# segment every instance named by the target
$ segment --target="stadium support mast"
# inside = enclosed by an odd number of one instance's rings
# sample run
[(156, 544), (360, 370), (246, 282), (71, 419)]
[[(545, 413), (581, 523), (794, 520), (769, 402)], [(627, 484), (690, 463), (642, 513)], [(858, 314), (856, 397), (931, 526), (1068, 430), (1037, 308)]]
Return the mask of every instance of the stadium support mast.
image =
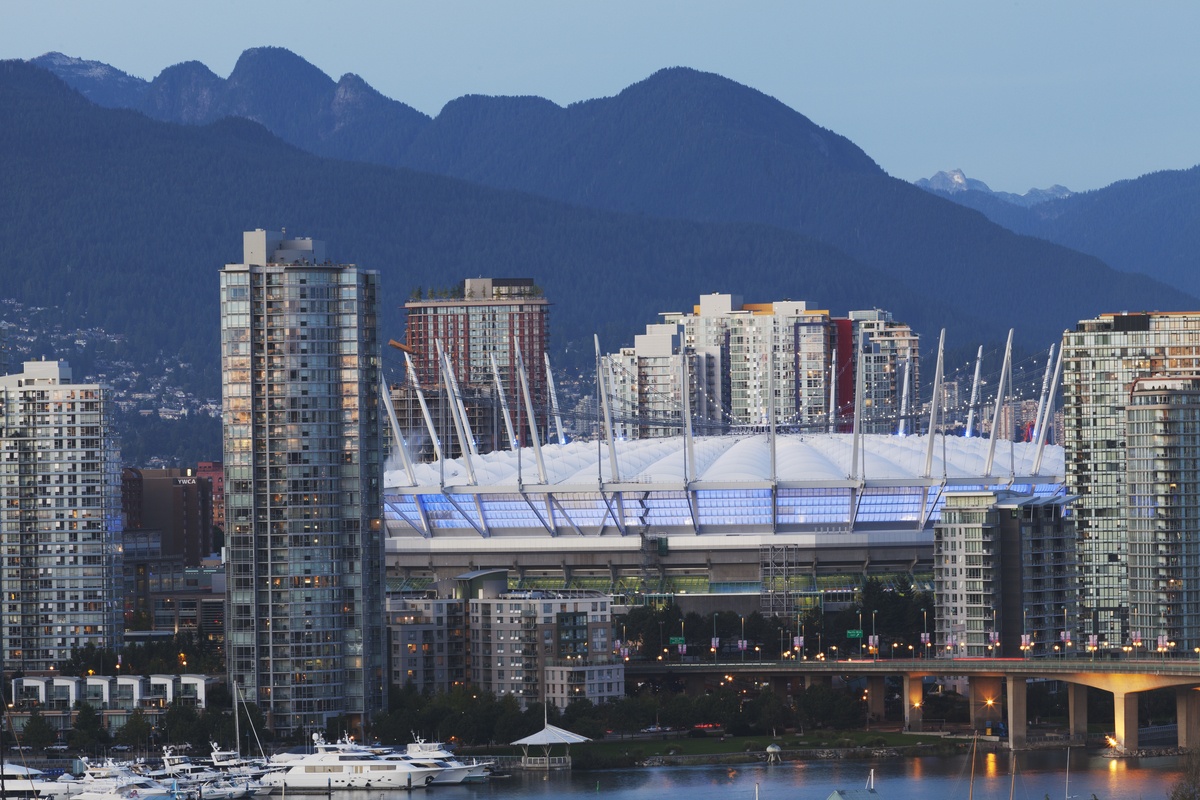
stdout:
[(463, 424), (465, 420), (460, 419), (452, 370), (445, 355), (440, 339), (437, 339), (437, 347), (442, 377), (442, 381), (448, 395), (448, 402), (457, 437), (460, 443), (460, 450), (465, 467), (467, 471), (469, 482), (473, 485), (477, 483), (471, 459), (471, 452), (474, 448), (469, 446), (469, 436), (464, 434)]
[(614, 483), (620, 480), (613, 432), (611, 410), (609, 404), (608, 392), (605, 386), (603, 363), (598, 340), (598, 335), (594, 335), (597, 364), (597, 371), (596, 376), (604, 417), (605, 436), (608, 445), (610, 460), (610, 469), (611, 479)]
[(901, 397), (900, 416), (898, 430), (898, 435), (901, 437), (905, 436), (909, 401), (910, 369), (911, 363), (911, 359), (905, 359), (903, 378), (904, 383), (902, 389)]
[(399, 427), (394, 407), (386, 381), (380, 381), (380, 393), (387, 415), (396, 448), (400, 455), (405, 471), (410, 482), (415, 488), (417, 484), (412, 465), (408, 453), (406, 443)]
[(1032, 439), (1037, 442), (1041, 429), (1047, 393), (1048, 392), (1052, 366), (1054, 362), (1055, 350), (1055, 346), (1053, 343), (1050, 348), (1049, 354), (1045, 370), (1042, 388), (1039, 398), (1039, 402)]
[(1063, 348), (1060, 348), (1044, 411), (1044, 415), (1041, 422), (1037, 439), (1037, 447), (1034, 466), (1032, 472), (1032, 476), (1039, 476), (1046, 438), (1053, 412), (1054, 400), (1063, 365)]
[(498, 366), (494, 353), (490, 357), (493, 374), (501, 406), (504, 422), (510, 445), (510, 450), (517, 446), (512, 420)]
[(405, 356), (409, 380), (417, 394), (418, 399), (427, 428), (430, 434), (436, 457), (439, 462), (443, 459), (443, 455), (440, 441), (432, 421), (431, 416), (410, 355), (405, 351)]
[(526, 410), (530, 424), (531, 435), (540, 484), (545, 485), (548, 481), (541, 449), (540, 439), (537, 432), (537, 427), (528, 379), (521, 351), (516, 350), (518, 372)]
[(1004, 360), (1000, 377), (997, 387), (997, 394), (994, 409), (992, 426), (990, 435), (988, 452), (983, 473), (983, 477), (990, 477), (994, 461), (996, 438), (1000, 423), (1002, 409), (1006, 393), (1006, 382), (1011, 366), (1011, 354), (1013, 335), (1013, 329), (1010, 329), (1007, 341)]
[(458, 382), (452, 366), (445, 352), (440, 339), (437, 339), (437, 346), (440, 359), (445, 370), (447, 390), (450, 394), (451, 406), (457, 410), (466, 439), (463, 445), (464, 453), (468, 451), (474, 456), (479, 455), (477, 450)]
[(968, 419), (966, 428), (965, 437), (969, 439), (972, 435), (979, 389), (983, 351), (982, 345), (978, 348), (977, 357), (977, 361), (975, 369), (971, 395), (969, 405)]
[(931, 401), (925, 464), (923, 473), (923, 477), (928, 478), (931, 473), (934, 443), (938, 419), (939, 399), (942, 389), (944, 348), (945, 328), (940, 333), (934, 382)]
[(767, 360), (768, 364), (768, 398), (770, 469), (770, 476), (773, 483), (777, 481), (776, 438), (776, 427), (774, 393), (774, 325), (771, 329), (771, 340), (768, 350)]
[(862, 333), (859, 340), (856, 344), (857, 348), (857, 368), (854, 411), (852, 425), (852, 439), (851, 480), (859, 480), (859, 468), (860, 432), (861, 428), (860, 421), (862, 409), (864, 389), (863, 340), (866, 334)]
[(566, 443), (565, 441), (559, 406), (557, 398), (556, 389), (552, 375), (551, 365), (548, 353), (543, 352), (544, 356), (548, 389), (558, 437), (558, 443), (561, 445)]
[(691, 396), (690, 381), (686, 354), (681, 352), (680, 356), (681, 374), (681, 395), (682, 401), (681, 412), (683, 416), (686, 455), (685, 468), (685, 484), (690, 480), (696, 480), (694, 437), (692, 427), (690, 400)]

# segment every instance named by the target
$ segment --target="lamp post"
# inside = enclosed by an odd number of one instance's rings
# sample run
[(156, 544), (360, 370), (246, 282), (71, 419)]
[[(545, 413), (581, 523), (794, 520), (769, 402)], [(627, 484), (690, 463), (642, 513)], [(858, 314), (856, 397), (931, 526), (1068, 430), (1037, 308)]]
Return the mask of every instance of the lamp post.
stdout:
[(874, 660), (877, 661), (879, 648), (876, 636), (876, 620), (877, 610), (872, 610), (872, 637), (874, 656)]
[(927, 623), (927, 615), (928, 609), (923, 607), (923, 624), (924, 656), (927, 660), (928, 656), (929, 639)]
[[(745, 634), (744, 629), (745, 620), (744, 615), (739, 615), (741, 622), (741, 640), (744, 641)], [(744, 646), (739, 647), (741, 654), (741, 659), (744, 664), (745, 650)]]
[(861, 636), (862, 624), (862, 612), (861, 607), (858, 613), (858, 628), (860, 632), (859, 640), (860, 648), (860, 661), (863, 656), (862, 652), (863, 644), (863, 637)]

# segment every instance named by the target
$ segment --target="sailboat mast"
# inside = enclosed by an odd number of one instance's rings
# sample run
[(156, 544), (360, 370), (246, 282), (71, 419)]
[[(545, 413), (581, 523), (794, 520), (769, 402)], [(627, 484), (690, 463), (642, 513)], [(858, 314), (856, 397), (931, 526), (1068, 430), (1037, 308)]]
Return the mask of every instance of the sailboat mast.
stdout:
[(971, 777), (969, 787), (969, 796), (968, 800), (972, 800), (973, 796), (973, 783), (975, 771), (976, 749), (977, 747), (978, 733), (976, 731), (972, 746), (971, 757)]

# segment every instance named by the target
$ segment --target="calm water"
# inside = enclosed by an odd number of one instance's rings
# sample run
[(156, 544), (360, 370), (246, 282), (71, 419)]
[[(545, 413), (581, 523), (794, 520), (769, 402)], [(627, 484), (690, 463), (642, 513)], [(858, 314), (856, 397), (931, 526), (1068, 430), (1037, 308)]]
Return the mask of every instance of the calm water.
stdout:
[[(652, 798), (659, 800), (753, 800), (757, 781), (761, 800), (825, 800), (834, 789), (863, 788), (870, 768), (875, 768), (876, 788), (882, 800), (955, 800), (968, 797), (970, 765), (968, 756), (952, 758), (892, 759), (876, 761), (819, 761), (791, 762), (781, 765), (745, 765), (721, 767), (684, 767), (545, 774), (513, 772), (513, 777), (496, 779), (487, 784), (435, 788), (414, 793), (413, 800), (504, 800), (520, 798), (579, 798), (600, 796), (613, 800)], [(1161, 800), (1181, 769), (1177, 758), (1111, 759), (1072, 750), (1069, 794), (1078, 800), (1089, 800), (1094, 793), (1099, 800)], [(1017, 754), (1016, 799), (1041, 800), (1048, 794), (1053, 800), (1064, 799), (1065, 751)], [(981, 753), (977, 756), (974, 795), (978, 800), (1001, 800), (1009, 797), (1010, 778), (1008, 753)], [(335, 793), (335, 800), (377, 800), (377, 792)]]

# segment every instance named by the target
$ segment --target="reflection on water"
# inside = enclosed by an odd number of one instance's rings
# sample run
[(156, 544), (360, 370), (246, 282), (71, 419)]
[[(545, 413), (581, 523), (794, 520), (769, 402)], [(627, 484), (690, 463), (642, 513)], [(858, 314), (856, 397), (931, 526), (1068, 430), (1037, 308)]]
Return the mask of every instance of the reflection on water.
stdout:
[[(603, 797), (615, 800), (740, 800), (752, 800), (757, 783), (761, 800), (824, 800), (835, 789), (864, 787), (870, 769), (875, 769), (876, 788), (884, 800), (952, 800), (969, 796), (971, 758), (961, 756), (952, 758), (816, 761), (787, 762), (781, 765), (753, 765), (663, 768), (544, 774), (515, 772), (511, 778), (500, 778), (483, 785), (441, 786), (423, 791), (428, 800), (511, 800), (519, 798)], [(1177, 758), (1114, 759), (1076, 749), (1071, 752), (1070, 795), (1080, 800), (1089, 800), (1094, 793), (1099, 800), (1161, 800), (1181, 769)], [(1015, 798), (1039, 800), (1064, 796), (1067, 755), (1065, 750), (1016, 754)], [(1006, 800), (1009, 796), (1013, 757), (1004, 751), (977, 753), (973, 797), (979, 800)], [(400, 800), (408, 795), (371, 792), (338, 796), (334, 800)], [(423, 792), (417, 791), (412, 800), (423, 800)]]

